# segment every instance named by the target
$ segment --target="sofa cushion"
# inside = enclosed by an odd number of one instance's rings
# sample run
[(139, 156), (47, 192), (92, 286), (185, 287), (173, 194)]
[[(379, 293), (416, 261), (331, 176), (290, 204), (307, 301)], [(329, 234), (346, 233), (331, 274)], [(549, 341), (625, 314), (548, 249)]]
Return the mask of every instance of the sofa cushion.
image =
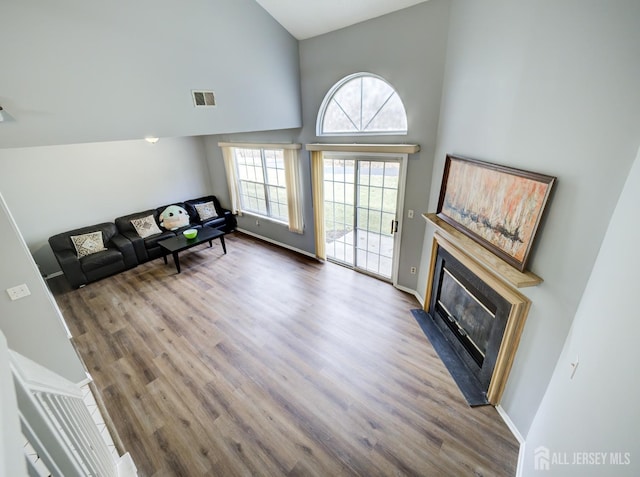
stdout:
[(176, 230), (182, 227), (188, 226), (190, 222), (189, 215), (183, 207), (179, 205), (169, 205), (160, 212), (159, 217), (160, 226), (167, 230)]
[(213, 201), (203, 203), (193, 204), (198, 214), (200, 221), (204, 221), (210, 219), (218, 217)]
[(132, 218), (131, 223), (140, 237), (142, 238), (146, 238), (152, 235), (159, 234), (162, 232), (157, 225), (154, 217), (152, 214), (145, 217), (133, 219)]
[(168, 238), (175, 237), (175, 233), (171, 231), (165, 231), (160, 234), (151, 236), (144, 239), (145, 248), (149, 249), (155, 247), (159, 241), (163, 240)]
[[(220, 229), (226, 232), (230, 232), (236, 229), (236, 220), (234, 215), (229, 210), (222, 208), (216, 196), (210, 195), (195, 199), (191, 199), (184, 202), (185, 207), (191, 218), (191, 222), (193, 223)], [(208, 203), (212, 203), (215, 210), (216, 216), (203, 220), (199, 217), (199, 213), (196, 207), (198, 205)]]
[(81, 263), (82, 269), (86, 272), (98, 269), (111, 264), (121, 262), (123, 261), (123, 255), (116, 249), (105, 249), (104, 251), (86, 256), (81, 259)]
[(106, 250), (103, 241), (102, 232), (98, 231), (79, 235), (70, 236), (77, 253), (78, 258), (80, 258)]

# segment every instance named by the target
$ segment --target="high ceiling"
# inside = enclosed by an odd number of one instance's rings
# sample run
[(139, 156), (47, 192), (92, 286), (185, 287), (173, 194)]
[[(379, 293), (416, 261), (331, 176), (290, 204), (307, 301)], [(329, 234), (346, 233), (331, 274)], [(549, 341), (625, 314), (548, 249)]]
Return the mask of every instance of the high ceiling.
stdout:
[(261, 6), (298, 40), (306, 39), (345, 27), (399, 10), (427, 1), (428, 0), (255, 0)]

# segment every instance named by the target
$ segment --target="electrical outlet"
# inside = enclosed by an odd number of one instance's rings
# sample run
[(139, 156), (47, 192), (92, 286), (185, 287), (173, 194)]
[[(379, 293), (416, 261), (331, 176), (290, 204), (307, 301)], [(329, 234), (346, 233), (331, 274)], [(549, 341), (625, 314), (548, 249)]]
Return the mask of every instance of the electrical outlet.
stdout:
[(15, 301), (16, 300), (27, 296), (31, 294), (26, 284), (22, 284), (20, 285), (6, 289), (6, 291), (10, 298)]
[(417, 267), (411, 267), (410, 269), (410, 273), (412, 274), (416, 274), (417, 269), (415, 268)]
[(414, 217), (414, 211), (413, 209), (409, 209), (407, 215), (409, 219), (415, 218)]

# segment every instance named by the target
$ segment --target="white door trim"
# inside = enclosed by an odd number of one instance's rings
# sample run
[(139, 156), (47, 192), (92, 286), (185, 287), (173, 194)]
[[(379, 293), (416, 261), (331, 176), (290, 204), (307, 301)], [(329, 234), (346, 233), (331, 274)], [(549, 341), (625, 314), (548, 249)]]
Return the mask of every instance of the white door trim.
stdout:
[[(392, 268), (391, 278), (391, 282), (396, 288), (398, 285), (398, 279), (402, 233), (404, 214), (404, 204), (408, 154), (404, 153), (380, 152), (357, 152), (335, 151), (333, 152), (324, 152), (323, 157), (327, 159), (362, 160), (378, 160), (383, 159), (397, 161), (400, 166), (400, 175), (398, 179), (398, 193), (396, 205), (396, 219), (398, 222), (398, 229), (394, 237), (394, 244)], [(364, 270), (356, 269), (363, 273), (368, 273)]]

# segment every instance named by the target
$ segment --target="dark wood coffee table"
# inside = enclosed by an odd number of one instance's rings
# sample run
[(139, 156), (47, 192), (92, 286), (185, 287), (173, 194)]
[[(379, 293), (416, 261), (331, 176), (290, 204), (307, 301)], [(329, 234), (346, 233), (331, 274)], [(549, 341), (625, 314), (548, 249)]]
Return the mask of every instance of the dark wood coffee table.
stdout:
[[(226, 255), (226, 246), (224, 238), (224, 232), (214, 228), (208, 227), (200, 228), (196, 237), (192, 239), (188, 239), (180, 232), (178, 236), (159, 241), (158, 243), (166, 252), (171, 253), (178, 273), (181, 272), (179, 260), (179, 252), (189, 249), (208, 241), (210, 248), (212, 245), (212, 240), (219, 238), (224, 252)], [(167, 262), (167, 254), (163, 254), (165, 265)]]

